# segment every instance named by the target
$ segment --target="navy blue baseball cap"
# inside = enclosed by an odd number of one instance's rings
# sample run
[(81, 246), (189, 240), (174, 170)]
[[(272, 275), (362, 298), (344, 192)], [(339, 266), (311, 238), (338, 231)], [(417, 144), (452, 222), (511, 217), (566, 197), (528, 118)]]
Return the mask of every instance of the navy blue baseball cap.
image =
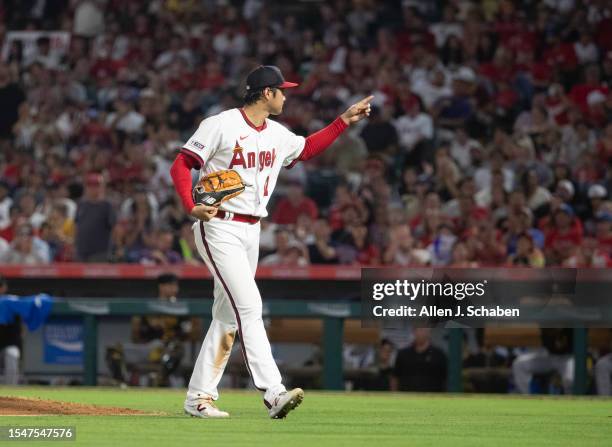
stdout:
[(260, 66), (250, 72), (246, 79), (246, 91), (251, 92), (258, 91), (268, 87), (279, 88), (289, 88), (296, 87), (300, 84), (286, 81), (285, 80), (279, 68), (275, 66), (268, 65), (264, 66)]

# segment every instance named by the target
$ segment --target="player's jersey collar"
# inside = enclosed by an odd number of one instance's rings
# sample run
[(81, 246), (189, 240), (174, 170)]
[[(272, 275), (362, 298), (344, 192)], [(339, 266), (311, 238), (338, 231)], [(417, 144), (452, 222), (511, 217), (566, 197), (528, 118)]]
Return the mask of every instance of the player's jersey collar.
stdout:
[(267, 122), (265, 119), (264, 122), (261, 126), (257, 126), (250, 121), (250, 120), (242, 108), (237, 109), (239, 110), (243, 118), (248, 125), (254, 129), (259, 132), (263, 131), (267, 126)]

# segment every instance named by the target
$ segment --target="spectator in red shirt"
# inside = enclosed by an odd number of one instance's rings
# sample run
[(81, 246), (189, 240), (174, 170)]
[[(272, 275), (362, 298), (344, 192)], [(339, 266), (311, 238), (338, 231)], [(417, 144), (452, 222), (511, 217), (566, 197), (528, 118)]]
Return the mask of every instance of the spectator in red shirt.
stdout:
[(18, 228), (23, 225), (27, 223), (27, 219), (17, 205), (12, 205), (9, 210), (9, 224), (4, 228), (0, 230), (0, 237), (8, 242), (12, 241)]
[(609, 257), (612, 253), (612, 214), (604, 211), (598, 213), (595, 217), (596, 226), (595, 227), (595, 237), (597, 241), (599, 248), (605, 252)]
[[(410, 227), (413, 231), (423, 225), (427, 212), (431, 210), (440, 211), (441, 209), (441, 202), (440, 197), (438, 193), (434, 191), (428, 191), (425, 196), (418, 205), (418, 210), (408, 222)], [(433, 229), (435, 232), (436, 225)]]
[(509, 82), (504, 80), (501, 80), (496, 83), (496, 93), (494, 97), (495, 104), (499, 115), (506, 115), (513, 112), (519, 101), (519, 95)]
[[(391, 159), (398, 154), (365, 154), (367, 149), (342, 151), (347, 170), (333, 160), (308, 166), (298, 175), (303, 186), (321, 168), (344, 185), (338, 187), (330, 208), (328, 197), (313, 196), (316, 206), (299, 192), (269, 210), (272, 219), (286, 224), (311, 251), (310, 262), (348, 263), (371, 262), (370, 243), (386, 254), (386, 263), (412, 265), (412, 252), (430, 247), (432, 265), (448, 265), (452, 246), (458, 239), (456, 258), (491, 265), (513, 254), (512, 262), (531, 265), (531, 245), (544, 250), (546, 232), (550, 244), (572, 245), (580, 232), (591, 237), (565, 259), (555, 251), (551, 263), (592, 258), (586, 265), (601, 265), (600, 254), (593, 255), (598, 213), (607, 208), (607, 191), (612, 191), (612, 105), (612, 18), (606, 18), (605, 1), (485, 2), (483, 8), (470, 8), (470, 2), (388, 2), (329, 2), (304, 13), (320, 19), (301, 27), (287, 2), (247, 2), (246, 8), (232, 6), (202, 16), (185, 1), (152, 11), (147, 2), (111, 0), (97, 22), (98, 33), (72, 38), (67, 54), (61, 43), (32, 56), (19, 42), (12, 45), (0, 70), (6, 96), (10, 85), (20, 84), (28, 101), (2, 101), (5, 125), (0, 141), (0, 177), (8, 183), (8, 198), (0, 194), (0, 235), (10, 239), (34, 210), (19, 198), (33, 193), (41, 207), (36, 227), (60, 199), (74, 213), (74, 199), (82, 194), (78, 179), (98, 171), (110, 180), (107, 193), (112, 206), (99, 212), (118, 212), (127, 223), (113, 229), (113, 261), (133, 260), (127, 254), (145, 249), (155, 251), (152, 229), (170, 226), (177, 233), (183, 216), (162, 184), (171, 184), (169, 169), (176, 152), (202, 118), (240, 105), (229, 79), (241, 78), (255, 63), (275, 63), (290, 80), (306, 79), (290, 98), (299, 106), (281, 121), (299, 135), (320, 127), (321, 113), (311, 110), (313, 104), (334, 119), (341, 104), (358, 95), (375, 94), (383, 125), (372, 127), (368, 146), (393, 152), (395, 128), (390, 136), (388, 123), (415, 94), (424, 102), (422, 119), (431, 120), (440, 149), (416, 154), (404, 177), (396, 175), (406, 167)], [(45, 14), (44, 27), (20, 20), (17, 14), (6, 14), (6, 29), (36, 31), (61, 28), (73, 19), (75, 9), (64, 4), (58, 16)], [(565, 232), (556, 227), (561, 204), (572, 204), (578, 216)], [(287, 264), (305, 263), (295, 247), (279, 262)], [(526, 193), (543, 231), (534, 228), (531, 211), (523, 213)], [(363, 224), (370, 230), (361, 249), (353, 240)], [(48, 219), (41, 231), (53, 245), (54, 223)], [(43, 171), (50, 182), (64, 184), (61, 197), (44, 183)], [(532, 167), (530, 186), (523, 193), (519, 178)], [(324, 225), (313, 233), (322, 213), (335, 235), (331, 239)], [(395, 208), (396, 190), (403, 196), (404, 209)], [(48, 69), (57, 65), (56, 50), (66, 70)], [(193, 18), (187, 31), (179, 29), (186, 17)], [(468, 134), (480, 141), (472, 143), (460, 130), (467, 125)], [(151, 200), (138, 200), (141, 187)], [(9, 213), (11, 200), (21, 205)], [(257, 26), (265, 18), (271, 29)], [(533, 240), (519, 237), (525, 231)]]
[(302, 185), (298, 182), (292, 182), (288, 185), (286, 197), (279, 200), (273, 215), (272, 219), (275, 223), (283, 225), (295, 224), (299, 215), (303, 213), (309, 215), (313, 221), (318, 217), (318, 209), (316, 203), (310, 198), (305, 196)]
[(612, 122), (605, 127), (603, 132), (597, 145), (597, 149), (601, 162), (607, 165), (612, 158)]
[(336, 187), (333, 203), (331, 205), (328, 211), (328, 218), (331, 229), (334, 231), (341, 229), (344, 225), (343, 214), (347, 207), (353, 207), (355, 202), (357, 199), (355, 195), (349, 189), (347, 185), (341, 184)]
[(513, 80), (515, 73), (515, 68), (513, 62), (512, 54), (504, 47), (499, 47), (496, 51), (492, 62), (481, 64), (479, 68), (479, 73), (493, 83), (502, 81), (509, 82)]
[(528, 61), (526, 61), (526, 66), (531, 76), (531, 80), (535, 88), (540, 91), (544, 91), (550, 84), (552, 80), (554, 71), (552, 66), (548, 64), (543, 59), (533, 60), (533, 55), (521, 56)]
[(570, 103), (566, 95), (565, 95), (563, 87), (559, 84), (552, 84), (548, 89), (545, 101), (545, 106), (549, 116), (557, 125), (562, 126), (569, 124), (568, 108), (570, 107)]
[(553, 216), (553, 224), (550, 230), (547, 232), (545, 245), (547, 256), (553, 265), (560, 265), (567, 259), (574, 254), (575, 250), (582, 242), (583, 234), (582, 225), (575, 217), (573, 209), (568, 204), (562, 204)]
[(606, 53), (603, 59), (602, 64), (602, 74), (601, 79), (607, 86), (612, 86), (612, 50)]
[(469, 232), (481, 221), (489, 218), (489, 214), (487, 209), (477, 205), (472, 194), (467, 193), (463, 191), (457, 201), (459, 215), (453, 219), (453, 223), (456, 229), (461, 232)]
[(113, 78), (121, 68), (125, 66), (126, 62), (122, 60), (114, 60), (112, 57), (112, 43), (107, 41), (102, 44), (97, 50), (95, 57), (95, 61), (90, 69), (90, 73), (94, 78), (99, 80), (106, 77)]
[(472, 260), (472, 255), (466, 243), (462, 241), (456, 241), (452, 247), (451, 256), (451, 260), (449, 266), (457, 268), (472, 268), (478, 266), (478, 262)]
[(355, 262), (361, 265), (375, 265), (380, 263), (380, 250), (371, 242), (369, 233), (367, 227), (364, 225), (357, 225), (351, 227), (349, 231), (352, 237), (352, 246), (356, 251), (356, 256), (354, 262)]
[(473, 233), (466, 242), (468, 249), (472, 254), (473, 258), (477, 260), (483, 265), (487, 266), (503, 264), (506, 259), (507, 250), (501, 237), (501, 232), (495, 228), (493, 221), (489, 219), (481, 219), (478, 223)]
[(576, 251), (575, 255), (571, 257), (564, 262), (564, 266), (574, 268), (582, 267), (603, 268), (609, 268), (612, 264), (612, 260), (609, 255), (608, 251), (599, 246), (597, 239), (591, 237), (587, 237), (583, 241), (581, 246)]
[(588, 105), (586, 116), (587, 121), (591, 127), (598, 129), (602, 128), (608, 123), (608, 118), (606, 115), (605, 104), (607, 95), (598, 90), (593, 90), (587, 97), (587, 107)]
[(590, 65), (585, 68), (584, 73), (584, 82), (576, 85), (571, 89), (569, 96), (572, 101), (581, 109), (584, 114), (588, 113), (588, 103), (587, 99), (590, 93), (594, 91), (599, 91), (605, 95), (607, 95), (609, 88), (601, 84), (600, 79), (600, 68), (596, 65)]
[(415, 237), (418, 238), (418, 246), (421, 248), (426, 248), (432, 243), (437, 233), (439, 227), (445, 220), (440, 209), (432, 208), (424, 209), (422, 220), (414, 229)]
[(544, 59), (550, 66), (557, 67), (563, 72), (567, 73), (576, 70), (578, 62), (573, 44), (571, 43), (562, 42), (559, 36), (552, 33), (548, 38), (548, 41), (546, 47), (547, 49), (544, 53)]
[(198, 87), (202, 90), (207, 91), (212, 91), (213, 89), (220, 88), (226, 81), (222, 71), (219, 63), (215, 61), (211, 61), (206, 64), (206, 69), (201, 73), (196, 82)]

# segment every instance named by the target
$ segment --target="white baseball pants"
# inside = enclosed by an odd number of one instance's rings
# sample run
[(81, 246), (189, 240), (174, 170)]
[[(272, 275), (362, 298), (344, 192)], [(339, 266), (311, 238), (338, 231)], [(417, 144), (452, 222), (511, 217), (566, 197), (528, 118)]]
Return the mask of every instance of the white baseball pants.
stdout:
[(243, 356), (255, 387), (265, 393), (264, 400), (270, 403), (276, 394), (285, 390), (280, 373), (272, 355), (271, 348), (265, 329), (262, 317), (262, 300), (255, 281), (255, 274), (258, 260), (260, 225), (234, 221), (228, 221), (215, 218), (208, 222), (199, 221), (194, 225), (195, 241), (199, 252), (214, 277), (214, 300), (212, 312), (213, 319), (206, 335), (194, 367), (187, 394), (189, 400), (205, 395), (209, 396), (216, 400), (218, 396), (217, 388), (227, 363), (236, 334), (240, 337)]
[(4, 383), (7, 385), (18, 385), (19, 381), (19, 364), (21, 355), (20, 350), (17, 346), (12, 345), (7, 347), (3, 349), (5, 350), (0, 349), (0, 354), (3, 350), (4, 362), (4, 371), (5, 379)]
[(612, 396), (612, 353), (609, 353), (598, 360), (595, 365), (595, 377), (597, 389), (597, 394), (604, 396)]
[(514, 380), (516, 387), (520, 393), (525, 394), (529, 393), (530, 382), (534, 374), (543, 374), (554, 371), (557, 371), (561, 377), (564, 389), (567, 394), (571, 393), (574, 377), (574, 359), (572, 355), (557, 355), (551, 354), (545, 349), (541, 349), (536, 351), (519, 355), (514, 361), (512, 365), (512, 369)]

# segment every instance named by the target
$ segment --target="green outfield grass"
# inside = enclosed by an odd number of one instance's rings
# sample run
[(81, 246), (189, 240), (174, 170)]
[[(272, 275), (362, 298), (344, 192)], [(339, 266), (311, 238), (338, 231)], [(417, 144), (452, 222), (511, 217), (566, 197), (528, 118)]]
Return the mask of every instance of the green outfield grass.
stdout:
[(612, 446), (612, 399), (579, 398), (527, 398), (498, 396), (354, 393), (306, 392), (304, 403), (285, 420), (268, 420), (259, 393), (231, 391), (222, 393), (219, 406), (232, 414), (230, 420), (203, 420), (184, 416), (182, 410), (183, 392), (175, 390), (91, 388), (0, 388), (0, 396), (22, 396), (110, 406), (118, 406), (154, 412), (165, 412), (165, 416), (96, 416), (0, 417), (0, 425), (73, 425), (77, 427), (77, 442), (5, 442), (4, 445), (59, 445), (164, 447), (205, 446), (259, 446), (316, 447), (350, 445), (379, 447), (386, 446)]

